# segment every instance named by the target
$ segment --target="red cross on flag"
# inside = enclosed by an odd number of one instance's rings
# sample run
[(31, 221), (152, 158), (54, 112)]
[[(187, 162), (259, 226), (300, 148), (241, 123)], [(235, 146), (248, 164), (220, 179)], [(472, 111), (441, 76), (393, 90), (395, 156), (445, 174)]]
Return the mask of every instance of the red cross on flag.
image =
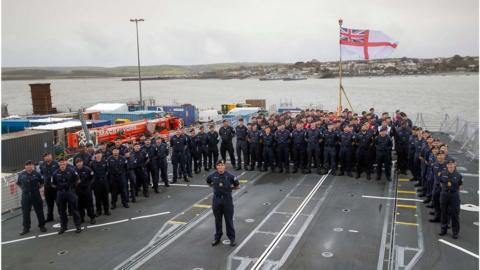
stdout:
[(342, 57), (345, 56), (357, 56), (365, 60), (372, 59), (384, 58), (389, 56), (397, 46), (398, 42), (393, 40), (392, 38), (380, 31), (351, 29), (340, 27), (340, 48)]

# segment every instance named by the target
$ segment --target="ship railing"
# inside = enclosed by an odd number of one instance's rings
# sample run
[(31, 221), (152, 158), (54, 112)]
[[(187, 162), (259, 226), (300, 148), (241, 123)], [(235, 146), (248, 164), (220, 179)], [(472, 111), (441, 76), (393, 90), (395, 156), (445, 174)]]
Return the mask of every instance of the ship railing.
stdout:
[(2, 215), (11, 212), (21, 207), (21, 191), (20, 187), (16, 185), (16, 181), (19, 173), (7, 174), (9, 175), (2, 176)]
[(448, 114), (442, 116), (422, 113), (417, 113), (414, 123), (414, 125), (421, 127), (425, 130), (428, 130), (432, 132), (438, 132), (447, 135), (451, 142), (458, 142), (461, 146), (460, 151), (472, 160), (477, 160), (479, 157), (479, 127), (478, 122), (466, 120), (459, 116), (453, 117)]
[[(19, 175), (21, 171), (9, 174), (2, 175), (2, 179), (1, 183), (2, 187), (2, 197), (1, 201), (2, 207), (1, 205), (2, 211), (2, 220), (4, 215), (8, 216), (8, 213), (13, 213), (17, 215), (19, 214), (14, 212), (14, 211), (21, 208), (21, 201), (22, 191), (20, 187), (16, 183)], [(43, 186), (40, 190), (41, 197), (44, 199), (44, 189)], [(39, 169), (37, 166), (36, 170), (39, 171)]]

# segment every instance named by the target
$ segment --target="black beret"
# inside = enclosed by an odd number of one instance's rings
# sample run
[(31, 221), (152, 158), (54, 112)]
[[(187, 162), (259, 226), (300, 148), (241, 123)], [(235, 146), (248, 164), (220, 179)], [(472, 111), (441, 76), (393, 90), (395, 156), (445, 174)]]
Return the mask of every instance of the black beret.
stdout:
[(31, 165), (34, 163), (30, 160), (27, 160), (25, 163), (25, 165)]

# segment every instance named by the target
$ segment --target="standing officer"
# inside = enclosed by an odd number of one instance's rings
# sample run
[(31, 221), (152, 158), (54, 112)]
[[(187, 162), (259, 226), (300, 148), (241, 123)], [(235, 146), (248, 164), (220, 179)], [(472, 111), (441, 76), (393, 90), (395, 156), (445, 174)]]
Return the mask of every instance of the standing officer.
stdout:
[(369, 132), (368, 123), (361, 126), (361, 131), (355, 135), (355, 143), (357, 147), (356, 153), (357, 167), (356, 179), (360, 178), (361, 172), (366, 172), (366, 179), (371, 181), (371, 167), (372, 163), (370, 154), (371, 150), (370, 150), (373, 144), (373, 136), (371, 132)]
[(395, 149), (397, 153), (398, 167), (401, 174), (406, 174), (406, 173), (408, 166), (408, 162), (409, 140), (412, 133), (409, 127), (408, 126), (408, 122), (404, 121), (403, 120), (399, 129), (396, 129), (395, 136)]
[(171, 160), (173, 167), (173, 178), (172, 183), (176, 183), (178, 177), (183, 177), (185, 182), (189, 182), (185, 168), (185, 149), (187, 145), (187, 138), (183, 135), (181, 130), (176, 130), (176, 134), (171, 137), (170, 141), (170, 145), (172, 149), (172, 153)]
[(76, 188), (77, 195), (78, 199), (78, 206), (80, 217), (82, 223), (84, 222), (85, 210), (90, 218), (90, 224), (96, 224), (93, 204), (92, 189), (92, 184), (94, 179), (93, 177), (94, 173), (88, 166), (84, 166), (82, 159), (78, 158), (75, 160), (76, 172), (80, 179), (80, 181)]
[(227, 120), (223, 120), (223, 125), (219, 130), (219, 134), (221, 138), (221, 144), (220, 148), (221, 156), (224, 161), (226, 161), (226, 152), (228, 151), (232, 166), (235, 167), (236, 163), (235, 157), (234, 154), (233, 144), (232, 140), (235, 135), (235, 131), (229, 124)]
[(157, 153), (157, 166), (159, 169), (161, 178), (164, 183), (165, 187), (169, 187), (170, 186), (168, 180), (168, 173), (167, 169), (168, 169), (167, 157), (169, 153), (169, 150), (166, 142), (164, 138), (161, 138), (156, 140)]
[(212, 169), (215, 164), (217, 163), (218, 157), (218, 152), (219, 135), (217, 131), (215, 131), (215, 127), (214, 125), (210, 125), (209, 127), (209, 131), (207, 135), (208, 145), (208, 170)]
[(100, 148), (98, 151), (100, 151), (102, 153), (102, 157), (105, 159), (107, 159), (110, 155), (111, 157), (111, 152), (107, 147), (107, 142), (101, 142), (100, 144), (99, 142)]
[(102, 207), (104, 212), (106, 216), (110, 215), (109, 206), (109, 197), (108, 195), (109, 191), (108, 174), (107, 176), (108, 170), (108, 165), (106, 160), (103, 156), (103, 152), (101, 150), (97, 150), (95, 157), (91, 164), (91, 167), (94, 173), (94, 179), (93, 188), (95, 197), (96, 211), (96, 216), (100, 216), (102, 213)]
[(193, 127), (190, 131), (190, 143), (189, 147), (191, 155), (191, 163), (193, 160), (193, 168), (195, 173), (198, 174), (201, 172), (201, 155), (200, 151), (201, 145), (200, 139), (195, 132), (196, 131)]
[(235, 127), (236, 141), (236, 149), (238, 166), (237, 166), (236, 170), (241, 170), (242, 166), (242, 155), (243, 153), (244, 167), (245, 169), (249, 163), (249, 159), (247, 141), (248, 130), (246, 126), (245, 127), (243, 118), (239, 118), (239, 125)]
[(118, 149), (119, 151), (119, 155), (123, 156), (125, 152), (127, 149), (127, 147), (123, 145), (120, 138), (116, 138), (118, 139), (115, 139), (115, 143), (112, 147), (110, 151), (112, 154), (114, 149)]
[(208, 136), (206, 132), (205, 134), (205, 127), (201, 125), (200, 130), (200, 131), (197, 135), (199, 142), (199, 159), (200, 157), (199, 163), (201, 167), (202, 164), (202, 160), (203, 162), (203, 166), (205, 171), (208, 171), (208, 145)]
[(275, 142), (274, 140), (274, 136), (271, 132), (271, 128), (267, 125), (264, 129), (264, 133), (262, 134), (263, 154), (263, 160), (264, 162), (263, 171), (267, 171), (269, 166), (270, 167), (272, 172), (275, 172), (274, 161), (274, 151), (275, 153), (274, 146)]
[(159, 180), (157, 162), (157, 149), (152, 143), (152, 138), (147, 138), (143, 146), (143, 151), (147, 153), (149, 158), (149, 162), (146, 165), (146, 178), (147, 190), (149, 185), (152, 184), (155, 193), (159, 193), (158, 188), (158, 182)]
[(225, 165), (222, 161), (218, 161), (216, 164), (217, 171), (210, 174), (207, 178), (207, 184), (213, 188), (213, 195), (212, 208), (215, 219), (216, 232), (211, 246), (215, 246), (219, 244), (223, 234), (222, 227), (222, 218), (225, 218), (227, 236), (230, 240), (230, 246), (236, 246), (235, 237), (235, 232), (233, 222), (234, 209), (232, 195), (232, 189), (239, 189), (239, 183), (235, 176), (225, 170)]
[(336, 148), (338, 137), (337, 138), (337, 133), (334, 129), (335, 124), (337, 123), (330, 122), (328, 125), (328, 130), (324, 132), (323, 136), (324, 148), (324, 163), (327, 170), (331, 168), (331, 173), (332, 175), (336, 175), (336, 170), (337, 166), (336, 161)]
[(375, 139), (376, 153), (377, 172), (377, 176), (376, 180), (381, 180), (382, 165), (384, 164), (385, 169), (385, 173), (387, 181), (391, 181), (391, 151), (393, 144), (391, 139), (389, 135), (387, 135), (387, 127), (382, 127), (380, 131), (380, 135)]
[(432, 204), (434, 211), (429, 213), (434, 215), (434, 217), (428, 221), (432, 222), (441, 222), (441, 212), (440, 203), (441, 187), (440, 182), (442, 175), (447, 168), (447, 164), (445, 161), (445, 152), (440, 150), (437, 154), (435, 163), (433, 166), (432, 171), (433, 179)]
[(39, 189), (43, 186), (44, 182), (41, 174), (34, 170), (34, 166), (31, 160), (25, 162), (25, 170), (19, 174), (18, 179), (16, 184), (21, 187), (22, 191), (22, 196), (21, 201), (23, 220), (23, 230), (18, 234), (21, 235), (27, 234), (30, 230), (31, 223), (30, 214), (32, 205), (38, 220), (39, 227), (41, 232), (46, 232), (45, 223), (42, 200)]
[(115, 209), (117, 200), (119, 193), (120, 193), (122, 203), (125, 208), (129, 208), (127, 201), (128, 196), (127, 193), (126, 170), (127, 161), (124, 157), (119, 154), (119, 149), (115, 147), (112, 151), (112, 155), (107, 159), (109, 180), (110, 180), (111, 195), (111, 209)]
[(296, 125), (296, 129), (292, 131), (293, 154), (294, 156), (294, 168), (292, 172), (292, 173), (296, 173), (297, 172), (299, 168), (301, 168), (303, 173), (305, 173), (305, 142), (306, 144), (305, 135), (305, 131), (303, 128), (303, 124), (301, 123), (297, 123)]
[(307, 173), (311, 173), (311, 166), (313, 159), (318, 174), (320, 174), (320, 170), (323, 165), (320, 161), (320, 142), (322, 139), (320, 130), (317, 127), (316, 123), (312, 123), (306, 133), (307, 143)]
[(447, 169), (443, 173), (440, 180), (441, 188), (440, 203), (441, 201), (441, 232), (438, 234), (441, 236), (447, 234), (448, 224), (451, 219), (452, 225), (452, 237), (457, 240), (460, 227), (459, 221), (460, 205), (460, 199), (459, 194), (460, 188), (463, 183), (462, 177), (456, 170), (456, 165), (454, 159), (449, 159), (447, 163)]
[[(125, 152), (126, 166), (126, 172), (127, 192), (127, 196), (129, 192), (130, 194), (130, 198), (132, 203), (136, 203), (136, 197), (138, 196), (137, 185), (137, 178), (135, 170), (136, 170), (137, 164), (136, 156), (134, 155), (130, 149)], [(127, 202), (129, 202), (128, 195), (127, 197)], [(130, 188), (127, 187), (129, 186)]]
[(140, 188), (140, 186), (142, 186), (143, 192), (144, 197), (149, 197), (149, 187), (148, 178), (146, 170), (146, 166), (150, 163), (150, 159), (149, 154), (144, 151), (141, 149), (141, 145), (138, 143), (134, 145), (134, 151), (130, 154), (135, 157), (134, 158), (136, 161), (135, 173), (136, 179), (136, 191), (139, 192)]
[(250, 156), (249, 160), (251, 165), (249, 170), (253, 171), (255, 168), (255, 163), (257, 163), (257, 168), (261, 169), (262, 167), (261, 148), (260, 144), (261, 142), (261, 131), (258, 130), (256, 124), (254, 124), (251, 131), (248, 131), (247, 138), (250, 148), (249, 150)]
[(289, 151), (290, 133), (289, 131), (285, 129), (285, 125), (281, 124), (275, 134), (275, 140), (277, 144), (276, 148), (277, 152), (277, 158), (278, 162), (277, 165), (279, 168), (281, 174), (283, 171), (283, 169), (285, 169), (285, 173), (289, 173)]
[(44, 184), (44, 191), (45, 201), (47, 205), (47, 218), (45, 222), (53, 221), (53, 214), (56, 197), (56, 189), (52, 188), (51, 182), (53, 173), (59, 168), (57, 161), (54, 161), (51, 153), (45, 153), (43, 157), (43, 161), (40, 165), (40, 172), (42, 176)]
[(339, 176), (343, 176), (346, 170), (348, 176), (352, 178), (352, 170), (353, 164), (352, 160), (353, 152), (354, 134), (352, 133), (353, 127), (350, 125), (344, 127), (344, 132), (340, 133), (340, 153), (339, 153), (341, 165), (341, 170)]
[(185, 170), (186, 174), (191, 178), (193, 177), (192, 174), (192, 163), (193, 153), (192, 153), (194, 149), (192, 141), (192, 139), (188, 134), (184, 133), (184, 135), (186, 139), (186, 146), (184, 154), (185, 158), (184, 157)]
[(408, 168), (412, 175), (412, 179), (411, 177), (410, 181), (415, 181), (415, 159), (414, 161), (415, 149), (416, 141), (418, 140), (417, 129), (416, 125), (412, 128), (412, 132), (410, 136), (409, 135), (408, 146)]
[(75, 194), (75, 187), (79, 184), (80, 180), (78, 174), (72, 169), (67, 168), (67, 160), (63, 157), (59, 159), (59, 168), (52, 177), (52, 184), (57, 190), (57, 205), (60, 217), (61, 228), (57, 234), (63, 234), (67, 229), (68, 218), (67, 215), (67, 206), (68, 204), (69, 211), (73, 216), (74, 221), (76, 228), (76, 233), (80, 233), (82, 231), (81, 226), (81, 221), (80, 216), (78, 210), (78, 202), (77, 197)]

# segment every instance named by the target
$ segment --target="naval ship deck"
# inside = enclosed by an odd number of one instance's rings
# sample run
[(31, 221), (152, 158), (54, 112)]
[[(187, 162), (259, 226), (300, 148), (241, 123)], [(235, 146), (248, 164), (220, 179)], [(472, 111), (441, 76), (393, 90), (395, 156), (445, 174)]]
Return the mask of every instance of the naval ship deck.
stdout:
[[(36, 218), (32, 213), (32, 231), (27, 235), (19, 238), (18, 233), (21, 229), (21, 215), (4, 216), (2, 223), (2, 269), (206, 269), (401, 269), (479, 269), (478, 220), (478, 163), (470, 161), (459, 150), (460, 146), (452, 142), (449, 154), (455, 158), (464, 177), (464, 184), (461, 196), (462, 203), (460, 239), (451, 239), (451, 232), (443, 238), (438, 236), (440, 228), (438, 223), (428, 223), (430, 209), (424, 207), (407, 175), (397, 175), (392, 182), (358, 179), (345, 176), (289, 174), (252, 171), (230, 171), (239, 176), (242, 188), (234, 192), (235, 215), (234, 219), (237, 237), (237, 247), (230, 247), (227, 240), (223, 245), (211, 247), (214, 231), (214, 221), (210, 207), (211, 189), (205, 184), (206, 172), (196, 175), (188, 185), (182, 182), (147, 198), (140, 197), (128, 210), (121, 207), (112, 211), (112, 216), (99, 216), (95, 225), (84, 224), (85, 230), (77, 235), (73, 231), (57, 236), (56, 222), (47, 224), (48, 233), (41, 234), (36, 226)], [(71, 220), (68, 225), (73, 228)]]

